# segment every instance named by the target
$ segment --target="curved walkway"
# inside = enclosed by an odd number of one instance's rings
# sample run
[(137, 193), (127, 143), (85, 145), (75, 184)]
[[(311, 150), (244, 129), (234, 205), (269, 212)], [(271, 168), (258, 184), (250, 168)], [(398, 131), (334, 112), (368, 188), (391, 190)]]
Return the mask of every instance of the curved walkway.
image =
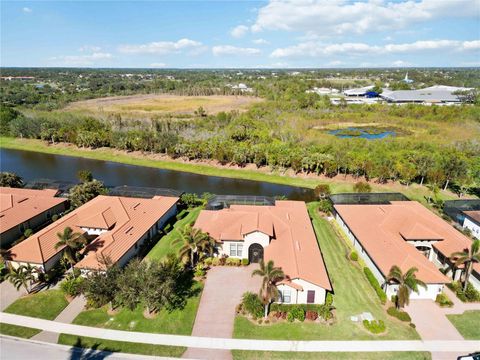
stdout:
[(182, 346), (199, 348), (241, 350), (305, 352), (374, 352), (397, 351), (459, 352), (468, 353), (480, 350), (480, 341), (463, 340), (451, 341), (440, 340), (430, 341), (380, 341), (300, 341), (270, 340), (234, 339), (199, 337), (122, 331), (75, 325), (0, 312), (0, 322), (14, 325), (31, 327), (46, 331), (118, 341), (144, 343), (148, 344), (174, 346)]

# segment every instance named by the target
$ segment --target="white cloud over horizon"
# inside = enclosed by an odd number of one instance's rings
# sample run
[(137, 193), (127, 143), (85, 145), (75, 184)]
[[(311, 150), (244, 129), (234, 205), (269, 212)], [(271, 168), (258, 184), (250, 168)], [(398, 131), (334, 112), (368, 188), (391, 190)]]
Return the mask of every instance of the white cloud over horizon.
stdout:
[(102, 62), (106, 60), (110, 60), (113, 58), (113, 54), (107, 53), (95, 52), (95, 53), (84, 55), (64, 55), (52, 57), (49, 60), (55, 64), (61, 66), (92, 66), (97, 65)]
[(182, 51), (188, 51), (192, 54), (195, 54), (199, 50), (203, 49), (203, 45), (201, 42), (192, 40), (187, 38), (183, 38), (175, 42), (173, 41), (166, 41), (152, 42), (145, 44), (139, 44), (131, 45), (127, 44), (118, 46), (118, 52), (129, 54), (152, 54), (165, 55), (174, 53), (178, 53)]
[(224, 56), (222, 55), (231, 56), (245, 56), (258, 55), (262, 52), (260, 50), (256, 48), (252, 48), (238, 47), (230, 45), (218, 45), (213, 47), (212, 48), (212, 52), (214, 56)]
[(235, 37), (236, 38), (240, 38), (246, 35), (246, 34), (249, 30), (249, 27), (244, 25), (241, 25), (237, 26), (230, 31), (231, 36)]
[(32, 13), (33, 11), (33, 9), (29, 7), (23, 7), (22, 10), (22, 12), (27, 13)]

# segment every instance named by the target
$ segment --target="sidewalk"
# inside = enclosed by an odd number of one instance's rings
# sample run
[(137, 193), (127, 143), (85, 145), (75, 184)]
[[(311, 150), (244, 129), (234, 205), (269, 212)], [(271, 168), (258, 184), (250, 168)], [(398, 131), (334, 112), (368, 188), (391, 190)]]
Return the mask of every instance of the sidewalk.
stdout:
[[(86, 299), (81, 295), (74, 298), (64, 310), (56, 317), (54, 321), (69, 324), (77, 317), (84, 308), (86, 303)], [(59, 333), (51, 332), (47, 331), (43, 331), (33, 337), (30, 339), (34, 340), (58, 344)]]

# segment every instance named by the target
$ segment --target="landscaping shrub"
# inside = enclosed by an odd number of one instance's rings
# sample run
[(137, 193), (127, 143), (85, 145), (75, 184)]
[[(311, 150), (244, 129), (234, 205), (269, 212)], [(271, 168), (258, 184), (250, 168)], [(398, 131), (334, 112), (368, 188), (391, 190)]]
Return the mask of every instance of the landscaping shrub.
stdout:
[(370, 332), (374, 334), (379, 334), (385, 332), (386, 328), (386, 327), (383, 321), (381, 320), (375, 321), (377, 320), (367, 321), (369, 320), (364, 320), (363, 323), (364, 327)]
[(218, 257), (214, 257), (212, 260), (212, 265), (215, 266), (219, 266), (220, 264), (220, 258)]
[(24, 233), (24, 237), (27, 238), (29, 237), (34, 233), (32, 229), (28, 228), (29, 229), (26, 229)]
[(325, 305), (328, 306), (332, 306), (333, 304), (333, 299), (334, 301), (333, 294), (329, 292), (328, 292), (326, 296)]
[(330, 305), (323, 304), (325, 305), (321, 305), (318, 312), (319, 318), (320, 316), (323, 320), (327, 321), (333, 318), (333, 311), (332, 313), (333, 307)]
[(353, 188), (354, 192), (359, 193), (370, 193), (372, 190), (371, 185), (365, 182), (358, 182), (354, 184)]
[(194, 273), (195, 277), (200, 278), (204, 277), (206, 273), (206, 272), (202, 264), (200, 263), (195, 267), (195, 271)]
[(318, 316), (318, 312), (310, 310), (307, 310), (305, 314), (305, 318), (308, 320), (313, 321), (317, 320)]
[(459, 281), (455, 281), (447, 285), (457, 296), (462, 302), (473, 302), (480, 301), (480, 292), (475, 289), (471, 283), (468, 284), (465, 292), (463, 291), (463, 287), (461, 283)]
[(295, 319), (294, 314), (293, 316), (292, 312), (288, 312), (287, 314), (287, 318), (286, 318), (288, 322), (293, 322)]
[(414, 323), (410, 323), (409, 326), (414, 329), (416, 328), (416, 325)]
[(247, 258), (243, 258), (242, 261), (242, 265), (246, 266), (249, 265), (249, 259)]
[(51, 219), (53, 223), (54, 222), (57, 221), (59, 219), (59, 215), (58, 214), (54, 214)]
[(468, 301), (473, 302), (480, 301), (480, 292), (474, 288), (474, 286), (470, 283), (468, 283), (467, 288), (465, 292), (465, 295)]
[(256, 318), (262, 317), (263, 315), (264, 308), (262, 303), (261, 300), (257, 294), (251, 292), (247, 292), (243, 294), (242, 301), (242, 308), (253, 317)]
[(436, 302), (442, 307), (451, 307), (453, 306), (453, 302), (449, 299), (447, 295), (443, 293), (441, 293), (437, 295), (435, 302)]
[(356, 251), (352, 251), (350, 254), (350, 260), (355, 261), (355, 262), (358, 261), (358, 253)]
[(385, 292), (383, 290), (375, 277), (371, 271), (368, 267), (364, 267), (364, 272), (369, 282), (374, 289), (382, 304), (385, 304), (387, 300), (387, 296)]
[(184, 209), (181, 211), (176, 215), (176, 219), (177, 221), (182, 219), (188, 214), (188, 210), (186, 209)]
[(223, 255), (219, 258), (219, 265), (224, 266), (226, 263), (226, 261), (228, 257), (229, 256)]
[(333, 210), (333, 206), (330, 200), (326, 199), (323, 199), (318, 202), (319, 205), (318, 206), (319, 211), (324, 212), (322, 213), (330, 214)]
[(173, 224), (169, 223), (163, 228), (163, 232), (166, 233), (170, 232), (172, 229), (172, 225)]
[(83, 280), (83, 278), (81, 277), (74, 278), (74, 277), (69, 275), (66, 278), (60, 285), (60, 288), (64, 294), (69, 296), (74, 297), (80, 294)]
[(241, 264), (241, 259), (236, 258), (232, 258), (228, 257), (230, 258), (226, 258), (225, 264), (229, 266), (240, 266)]
[(402, 321), (409, 322), (411, 321), (409, 314), (403, 311), (399, 310), (395, 307), (391, 307), (387, 309), (387, 313), (391, 316), (395, 317), (400, 320)]
[(291, 314), (293, 315), (294, 319), (296, 319), (302, 322), (305, 320), (305, 311), (302, 307), (298, 306), (296, 306), (292, 308)]
[(214, 259), (215, 258), (209, 257), (208, 257), (204, 259), (203, 262), (206, 266), (208, 266), (212, 265), (212, 263)]

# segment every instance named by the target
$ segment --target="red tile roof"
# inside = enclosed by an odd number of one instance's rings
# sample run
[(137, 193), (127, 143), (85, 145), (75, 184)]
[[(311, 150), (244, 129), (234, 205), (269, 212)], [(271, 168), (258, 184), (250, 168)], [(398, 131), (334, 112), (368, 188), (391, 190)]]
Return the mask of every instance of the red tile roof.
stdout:
[(59, 192), (51, 189), (41, 190), (24, 189), (18, 188), (0, 187), (0, 224), (1, 234), (43, 213), (56, 206), (66, 202), (67, 200), (63, 198), (58, 198), (54, 196)]
[(480, 210), (473, 210), (469, 211), (464, 211), (463, 213), (473, 220), (480, 224)]
[(442, 219), (431, 212), (419, 203), (414, 201), (394, 201), (386, 205), (335, 205), (335, 209), (384, 275), (388, 275), (390, 268), (394, 265), (398, 265), (404, 271), (413, 266), (419, 269), (417, 277), (427, 283), (445, 283), (451, 281), (439, 271), (434, 264), (405, 240), (429, 240), (436, 241), (431, 245), (447, 258), (454, 252), (461, 250), (470, 246), (471, 240), (466, 237)]
[(75, 266), (79, 268), (97, 269), (102, 267), (98, 260), (101, 259), (102, 254), (116, 263), (178, 200), (174, 197), (155, 197), (151, 199), (145, 199), (110, 196), (99, 196), (92, 200), (32, 236), (11, 249), (13, 261), (19, 261), (43, 264), (63, 249), (61, 248), (55, 249), (55, 245), (58, 241), (57, 233), (62, 232), (67, 226), (72, 228), (74, 232), (87, 233), (81, 227), (87, 227), (107, 230), (88, 245), (85, 252), (86, 256)]
[(300, 278), (328, 290), (332, 289), (328, 275), (306, 207), (304, 202), (298, 201), (276, 201), (275, 206), (261, 206), (233, 205), (228, 209), (217, 211), (202, 210), (194, 226), (208, 233), (219, 242), (223, 240), (231, 240), (244, 241), (244, 235), (258, 230), (273, 237), (264, 251), (265, 261), (273, 260), (276, 266), (279, 266), (290, 279)]

